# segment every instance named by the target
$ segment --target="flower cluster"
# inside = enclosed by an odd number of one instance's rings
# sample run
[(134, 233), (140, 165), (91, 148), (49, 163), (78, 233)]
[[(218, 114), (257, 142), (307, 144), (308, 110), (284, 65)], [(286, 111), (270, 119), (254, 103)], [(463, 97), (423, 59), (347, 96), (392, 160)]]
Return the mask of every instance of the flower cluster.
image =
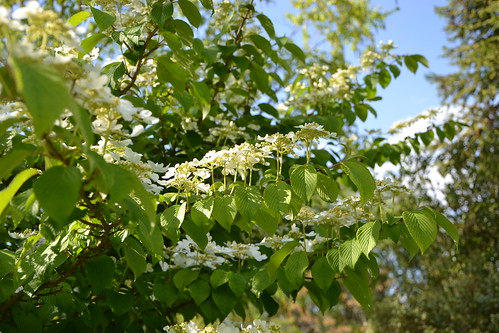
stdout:
[(254, 145), (246, 142), (235, 146), (231, 148), (218, 151), (209, 151), (199, 160), (195, 160), (170, 167), (166, 173), (158, 183), (163, 186), (176, 188), (180, 192), (192, 192), (197, 193), (201, 192), (208, 193), (210, 186), (204, 181), (211, 176), (213, 184), (215, 180), (215, 170), (220, 168), (224, 183), (224, 189), (227, 189), (227, 176), (233, 176), (233, 182), (237, 181), (238, 177), (247, 184), (252, 184), (252, 172), (258, 170), (255, 165), (269, 165), (268, 159), (273, 157), (272, 152), (276, 152), (277, 170), (278, 178), (282, 170), (283, 156), (294, 153), (295, 149), (305, 148), (309, 161), (311, 147), (320, 140), (333, 138), (336, 134), (326, 131), (323, 126), (315, 123), (308, 123), (298, 127), (300, 131), (285, 134), (277, 133), (263, 137), (258, 137), (259, 142)]
[(356, 84), (357, 75), (360, 71), (360, 67), (351, 65), (346, 68), (339, 69), (331, 73), (331, 70), (329, 66), (316, 64), (300, 71), (299, 80), (284, 89), (289, 93), (290, 97), (286, 100), (285, 105), (307, 112), (311, 108), (318, 108), (322, 105), (330, 104), (333, 101), (342, 100), (351, 98), (353, 89)]
[[(206, 267), (211, 269), (215, 269), (221, 265), (228, 263), (235, 260), (251, 260), (262, 261), (267, 259), (266, 255), (261, 253), (259, 245), (238, 243), (234, 242), (226, 243), (225, 246), (216, 244), (212, 239), (210, 234), (208, 234), (208, 243), (203, 252), (194, 241), (188, 236), (184, 239), (178, 242), (176, 246), (166, 249), (165, 258), (170, 260), (171, 265), (184, 268), (193, 267)], [(161, 267), (166, 271), (171, 266), (160, 262)]]
[(170, 326), (166, 326), (162, 329), (168, 333), (278, 333), (282, 332), (279, 326), (264, 321), (259, 319), (254, 320), (252, 323), (245, 326), (241, 323), (236, 323), (226, 319), (221, 324), (210, 324), (201, 329), (198, 325), (192, 321)]
[(390, 60), (394, 57), (391, 53), (392, 50), (396, 48), (396, 47), (391, 39), (388, 43), (384, 44), (381, 40), (376, 50), (368, 50), (363, 53), (360, 61), (360, 65), (363, 70), (368, 70), (373, 68), (377, 63), (382, 61), (386, 62)]

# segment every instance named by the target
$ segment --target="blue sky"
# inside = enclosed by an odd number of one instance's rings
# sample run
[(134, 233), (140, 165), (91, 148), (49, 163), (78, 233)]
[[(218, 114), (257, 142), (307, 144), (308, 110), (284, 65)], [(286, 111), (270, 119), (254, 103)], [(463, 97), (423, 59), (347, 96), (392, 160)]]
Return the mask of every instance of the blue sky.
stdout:
[[(425, 75), (432, 73), (445, 74), (452, 71), (449, 61), (441, 57), (443, 53), (442, 47), (449, 44), (444, 30), (445, 20), (435, 15), (434, 6), (446, 6), (447, 0), (371, 0), (372, 6), (380, 6), (384, 9), (394, 9), (398, 3), (400, 10), (389, 16), (386, 22), (386, 30), (377, 33), (376, 40), (388, 41), (393, 40), (398, 47), (395, 51), (399, 54), (423, 54), (428, 60), (430, 65), (429, 69), (421, 66), (416, 75), (406, 70), (384, 90), (380, 89), (380, 94), (384, 100), (374, 103), (373, 107), (378, 111), (378, 118), (370, 117), (362, 128), (372, 129), (379, 128), (385, 131), (396, 121), (400, 121), (414, 116), (429, 108), (437, 107), (441, 104), (435, 86), (431, 84), (425, 79)], [(290, 35), (292, 26), (283, 15), (293, 10), (288, 0), (276, 0), (270, 4), (258, 3), (257, 8), (266, 14), (274, 23), (278, 35)]]

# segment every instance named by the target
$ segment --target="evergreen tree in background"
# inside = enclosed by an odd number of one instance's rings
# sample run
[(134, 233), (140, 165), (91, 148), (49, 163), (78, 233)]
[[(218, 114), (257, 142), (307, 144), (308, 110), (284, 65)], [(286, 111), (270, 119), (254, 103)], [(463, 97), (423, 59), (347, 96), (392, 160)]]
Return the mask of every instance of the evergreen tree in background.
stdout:
[[(383, 301), (376, 305), (372, 320), (374, 331), (423, 332), (499, 332), (499, 286), (497, 237), (498, 233), (498, 174), (499, 157), (496, 150), (499, 144), (497, 88), (498, 84), (499, 24), (497, 17), (499, 3), (495, 1), (451, 0), (446, 7), (437, 8), (437, 13), (447, 20), (446, 30), (452, 47), (445, 48), (445, 56), (459, 69), (454, 73), (447, 75), (434, 75), (429, 78), (436, 84), (445, 102), (460, 109), (456, 120), (467, 125), (449, 145), (433, 145), (425, 152), (426, 158), (418, 157), (404, 172), (406, 176), (410, 174), (425, 178), (435, 161), (439, 166), (439, 172), (447, 179), (444, 190), (445, 202), (432, 203), (443, 207), (459, 226), (461, 236), (458, 250), (449, 253), (449, 240), (441, 236), (424, 257), (414, 259), (403, 269), (398, 265), (405, 265), (406, 260), (398, 260), (392, 268), (399, 269), (398, 277), (388, 285), (396, 286), (396, 296), (387, 296), (389, 288), (385, 288)], [(421, 192), (419, 200), (433, 200)]]

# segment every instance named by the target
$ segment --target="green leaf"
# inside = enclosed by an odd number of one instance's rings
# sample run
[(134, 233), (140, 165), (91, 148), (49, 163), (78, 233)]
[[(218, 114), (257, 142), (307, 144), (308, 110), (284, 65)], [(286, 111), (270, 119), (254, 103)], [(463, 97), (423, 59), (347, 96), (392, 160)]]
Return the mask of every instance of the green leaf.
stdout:
[(113, 313), (119, 316), (124, 314), (128, 312), (132, 306), (134, 301), (133, 295), (129, 293), (118, 292), (112, 291), (114, 290), (109, 290), (107, 294), (107, 298), (106, 299)]
[(230, 273), (224, 270), (218, 269), (212, 273), (212, 274), (210, 278), (210, 284), (215, 288), (216, 288), (228, 282), (229, 280), (229, 275)]
[(216, 221), (223, 227), (228, 231), (230, 231), (232, 225), (235, 217), (237, 213), (237, 208), (236, 203), (234, 198), (230, 196), (226, 196), (220, 197), (215, 198), (213, 210), (213, 216)]
[(84, 39), (81, 43), (80, 47), (81, 47), (82, 51), (79, 55), (80, 59), (84, 55), (92, 51), (99, 41), (106, 37), (108, 37), (104, 34), (99, 32)]
[(432, 141), (434, 137), (434, 131), (431, 129), (425, 132), (419, 133), (419, 136), (425, 145), (426, 146), (428, 146)]
[(269, 235), (273, 235), (277, 229), (280, 219), (279, 217), (274, 215), (269, 209), (265, 203), (263, 201), (259, 209), (256, 213), (253, 218), (254, 223), (258, 225), (264, 231)]
[(156, 58), (157, 66), (157, 70), (158, 80), (161, 82), (168, 82), (172, 84), (176, 89), (183, 90), (185, 86), (189, 73), (184, 68), (181, 64), (174, 62), (167, 56), (161, 56)]
[(68, 21), (68, 23), (75, 27), (82, 23), (83, 22), (91, 16), (91, 13), (90, 13), (86, 11), (80, 11), (71, 16), (71, 17)]
[(249, 36), (249, 37), (255, 46), (259, 49), (269, 57), (271, 57), (273, 53), (272, 46), (268, 40), (261, 36), (256, 34), (253, 34)]
[(230, 288), (238, 298), (242, 296), (246, 290), (246, 289), (248, 282), (247, 278), (242, 274), (237, 272), (231, 272), (229, 276), (229, 286)]
[(191, 209), (191, 217), (194, 223), (199, 226), (203, 228), (205, 232), (209, 231), (211, 229), (212, 223), (210, 223), (210, 218), (214, 209), (215, 198), (209, 197), (195, 202)]
[(155, 256), (159, 261), (163, 256), (163, 248), (164, 244), (162, 235), (161, 230), (156, 220), (152, 220), (147, 218), (140, 218), (138, 221), (138, 235), (140, 240), (144, 245), (151, 255)]
[(180, 205), (175, 205), (170, 207), (160, 214), (160, 223), (163, 229), (170, 240), (175, 244), (177, 243), (180, 237), (179, 229), (181, 225), (184, 220), (186, 209), (186, 204), (185, 202)]
[(187, 18), (191, 24), (197, 28), (201, 25), (202, 21), (202, 17), (197, 7), (191, 2), (187, 0), (178, 0), (178, 3), (182, 11), (182, 12)]
[(141, 274), (145, 272), (147, 266), (146, 259), (146, 255), (142, 247), (138, 241), (134, 238), (132, 236), (128, 236), (123, 243), (123, 246), (125, 254), (125, 258), (127, 265), (132, 271), (134, 274), (136, 280)]
[(37, 136), (41, 137), (52, 129), (54, 123), (66, 109), (75, 110), (76, 104), (70, 94), (65, 80), (61, 77), (59, 73), (47, 66), (41, 64), (24, 61), (19, 59), (14, 60), (15, 75), (17, 87), (23, 96), (29, 112), (32, 117)]
[(368, 201), (373, 198), (376, 186), (375, 181), (369, 170), (361, 163), (355, 160), (350, 160), (345, 162), (341, 162), (341, 166), (343, 170), (351, 180), (355, 184), (359, 191), (361, 199), (361, 205), (365, 204)]
[(65, 225), (68, 221), (67, 220), (73, 211), (77, 202), (80, 198), (80, 191), (82, 184), (81, 175), (79, 169), (75, 167), (55, 166), (44, 172), (34, 183), (34, 190), (36, 197), (44, 211), (61, 225)]
[(208, 243), (208, 239), (207, 234), (203, 229), (203, 228), (194, 223), (191, 219), (187, 218), (186, 218), (183, 222), (181, 226), (182, 228), (191, 239), (198, 245), (201, 250), (205, 249)]
[(175, 30), (177, 34), (184, 42), (185, 43), (189, 44), (189, 45), (193, 43), (194, 35), (194, 33), (190, 25), (182, 20), (176, 19), (174, 22)]
[(183, 291), (185, 287), (189, 285), (198, 278), (199, 274), (199, 270), (192, 270), (188, 268), (183, 268), (176, 272), (176, 273), (173, 278), (173, 281), (175, 286), (179, 291)]
[(354, 269), (357, 262), (359, 258), (362, 253), (362, 250), (360, 245), (356, 239), (351, 239), (353, 240), (348, 240), (341, 244), (339, 248), (339, 268), (340, 272), (347, 266)]
[(179, 295), (178, 291), (174, 285), (170, 283), (169, 284), (163, 283), (155, 283), (153, 287), (153, 294), (156, 299), (161, 302), (166, 304), (169, 308), (175, 302)]
[(414, 240), (418, 246), (422, 253), (435, 241), (437, 234), (437, 224), (435, 220), (435, 216), (433, 212), (427, 208), (423, 208), (421, 209), (404, 212), (402, 216), (403, 216), (404, 222), (410, 235)]
[(390, 84), (391, 80), (392, 79), (390, 73), (389, 74), (388, 70), (385, 69), (380, 72), (379, 73), (379, 82), (382, 87), (385, 88)]
[(237, 302), (237, 298), (228, 286), (224, 285), (213, 290), (212, 291), (212, 297), (219, 310), (225, 315), (229, 314), (233, 309)]
[(340, 272), (339, 265), (339, 253), (338, 249), (334, 248), (330, 250), (329, 250), (326, 256), (326, 258), (329, 264), (333, 271), (333, 272), (338, 273)]
[(201, 81), (199, 82), (192, 82), (192, 85), (196, 93), (206, 105), (211, 103), (212, 94), (207, 84)]
[(235, 193), (235, 200), (237, 208), (240, 214), (245, 218), (249, 220), (253, 217), (259, 208), (263, 199), (261, 194), (258, 188), (254, 186), (238, 187)]
[(260, 14), (256, 16), (262, 26), (271, 39), (275, 38), (275, 31), (274, 26), (272, 22), (268, 17), (263, 14)]
[(151, 9), (151, 20), (159, 26), (162, 27), (168, 19), (172, 17), (174, 9), (173, 4), (169, 1), (156, 1), (158, 2), (154, 3)]
[(264, 195), (263, 195), (265, 202), (270, 210), (280, 213), (282, 215), (286, 214), (289, 209), (289, 206), (291, 202), (292, 195), (292, 191), (290, 186), (286, 183), (282, 181), (278, 181), (277, 183), (273, 183), (268, 185), (264, 191)]
[(433, 210), (433, 211), (435, 215), (437, 224), (445, 230), (452, 239), (453, 240), (456, 247), (457, 248), (458, 247), (459, 237), (459, 233), (457, 229), (454, 224), (447, 219), (444, 215), (439, 212)]
[(400, 69), (397, 65), (391, 64), (390, 63), (389, 68), (394, 77), (395, 78), (396, 78), (400, 75), (401, 71)]
[(368, 256), (371, 251), (376, 245), (379, 238), (379, 233), (381, 228), (381, 224), (378, 220), (373, 222), (369, 222), (365, 224), (357, 230), (356, 237), (357, 241), (360, 246), (363, 253)]
[(311, 198), (316, 189), (317, 183), (317, 172), (313, 166), (309, 165), (299, 165), (292, 170), (290, 177), (291, 186), (293, 190), (303, 201), (308, 202)]
[[(16, 260), (15, 255), (14, 253), (7, 250), (0, 250), (0, 280), (5, 276), (10, 273), (13, 272), (15, 265)], [(0, 296), (0, 299), (4, 298)]]
[(113, 280), (115, 271), (115, 264), (113, 260), (109, 256), (105, 255), (100, 256), (96, 257), (89, 260), (85, 268), (89, 282), (92, 286), (95, 293), (98, 294), (104, 289), (112, 287)]
[(369, 278), (367, 272), (367, 270), (364, 265), (357, 265), (357, 268), (354, 270), (348, 267), (345, 268), (345, 273), (348, 275), (342, 279), (343, 283), (347, 288), (352, 295), (361, 305), (364, 309), (369, 311), (371, 307), (372, 297), (372, 292), (369, 283)]
[(14, 178), (8, 186), (8, 187), (0, 191), (0, 216), (4, 210), (7, 206), (12, 198), (26, 181), (34, 175), (38, 174), (38, 170), (34, 169), (25, 169), (15, 176)]
[(313, 280), (323, 291), (327, 291), (330, 286), (334, 280), (334, 271), (330, 265), (325, 257), (320, 257), (313, 265), (311, 269)]
[(289, 42), (287, 42), (284, 46), (294, 57), (298, 59), (303, 63), (305, 63), (305, 55), (301, 48), (296, 45), (296, 44)]
[(287, 243), (280, 249), (273, 254), (270, 258), (268, 263), (267, 270), (270, 280), (274, 280), (278, 269), (285, 258), (292, 252), (293, 252), (296, 247), (300, 245), (298, 241), (292, 241)]
[(429, 68), (429, 63), (427, 59), (424, 56), (417, 54), (409, 56), (412, 58), (419, 63), (420, 63), (424, 66), (428, 68)]
[(328, 176), (318, 172), (317, 177), (317, 191), (322, 200), (329, 202), (333, 202), (337, 199), (339, 192), (338, 186), (335, 180)]
[(401, 243), (406, 250), (408, 251), (410, 259), (412, 259), (420, 250), (418, 246), (414, 240), (411, 236), (405, 224), (400, 224), (399, 227), (400, 235), (400, 239)]
[(202, 5), (205, 9), (213, 10), (213, 0), (200, 0), (200, 1)]
[(284, 268), (286, 276), (293, 287), (293, 289), (297, 289), (301, 287), (304, 279), (303, 275), (307, 268), (308, 268), (309, 262), (306, 252), (302, 251), (298, 252), (293, 252), (288, 258)]
[(250, 70), (250, 76), (251, 80), (255, 83), (257, 87), (260, 91), (265, 92), (269, 89), (269, 82), (268, 75), (264, 69), (259, 65), (257, 63), (253, 62), (252, 64), (252, 68)]
[(208, 282), (205, 281), (201, 279), (197, 279), (197, 280), (191, 283), (188, 288), (188, 291), (192, 298), (198, 306), (206, 300), (210, 295), (211, 291), (211, 287)]
[(110, 12), (108, 12), (102, 11), (94, 7), (91, 7), (91, 11), (94, 17), (97, 26), (98, 26), (99, 30), (103, 31), (110, 27), (116, 20), (116, 18), (114, 14)]
[(262, 103), (258, 104), (258, 106), (262, 111), (276, 118), (279, 118), (279, 115), (277, 110), (271, 105), (267, 103)]

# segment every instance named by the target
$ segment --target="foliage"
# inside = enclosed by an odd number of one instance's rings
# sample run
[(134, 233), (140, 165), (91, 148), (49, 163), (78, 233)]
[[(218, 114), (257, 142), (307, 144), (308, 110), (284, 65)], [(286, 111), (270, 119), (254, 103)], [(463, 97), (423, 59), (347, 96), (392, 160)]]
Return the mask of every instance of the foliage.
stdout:
[(371, 156), (350, 155), (347, 127), (375, 112), (369, 103), (378, 99), (377, 86), (386, 87), (405, 64), (412, 72), (427, 61), (419, 55), (393, 55), (391, 42), (367, 51), (358, 65), (329, 65), (310, 62), (301, 48), (287, 37), (277, 37), (271, 21), (256, 9), (254, 1), (223, 2), (176, 0), (151, 2), (135, 1), (109, 1), (82, 7), (69, 18), (60, 6), (44, 9), (34, 0), (22, 6), (0, 7), (1, 94), (0, 221), (0, 331), (161, 331), (164, 327), (201, 316), (207, 324), (224, 320), (231, 312), (245, 318), (250, 303), (261, 313), (275, 314), (279, 306), (274, 297), (278, 290), (292, 298), (305, 288), (321, 312), (335, 306), (343, 284), (365, 309), (371, 309), (369, 277), (377, 275), (377, 259), (372, 251), (381, 239), (391, 239), (412, 253), (424, 252), (435, 239), (437, 226), (442, 226), (456, 242), (458, 237), (451, 223), (438, 212), (424, 207), (394, 213), (386, 202), (405, 189), (386, 181), (376, 182), (367, 167), (404, 154), (373, 147)]
[(497, 79), (498, 73), (496, 61), (498, 45), (497, 36), (499, 26), (496, 16), (499, 4), (492, 1), (453, 1), (436, 10), (447, 20), (447, 30), (453, 46), (445, 50), (445, 55), (459, 68), (454, 74), (432, 76), (444, 98), (460, 111), (455, 120), (466, 125), (463, 130), (456, 133), (453, 141), (447, 145), (434, 144), (423, 150), (424, 159), (419, 158), (406, 164), (405, 172), (411, 179), (418, 178), (424, 183), (435, 164), (446, 181), (443, 189), (444, 201), (439, 202), (423, 194), (426, 190), (422, 186), (419, 197), (446, 211), (456, 221), (460, 236), (459, 251), (449, 251), (448, 240), (438, 238), (436, 243), (425, 255), (406, 267), (403, 260), (394, 265), (403, 274), (392, 276), (396, 282), (386, 289), (396, 289), (395, 294), (385, 298), (372, 318), (374, 327), (401, 331), (422, 332), (444, 331), (449, 332), (493, 332), (499, 329), (498, 307), (498, 247), (497, 243), (498, 227), (498, 174), (494, 166), (499, 163), (497, 151), (498, 144)]

